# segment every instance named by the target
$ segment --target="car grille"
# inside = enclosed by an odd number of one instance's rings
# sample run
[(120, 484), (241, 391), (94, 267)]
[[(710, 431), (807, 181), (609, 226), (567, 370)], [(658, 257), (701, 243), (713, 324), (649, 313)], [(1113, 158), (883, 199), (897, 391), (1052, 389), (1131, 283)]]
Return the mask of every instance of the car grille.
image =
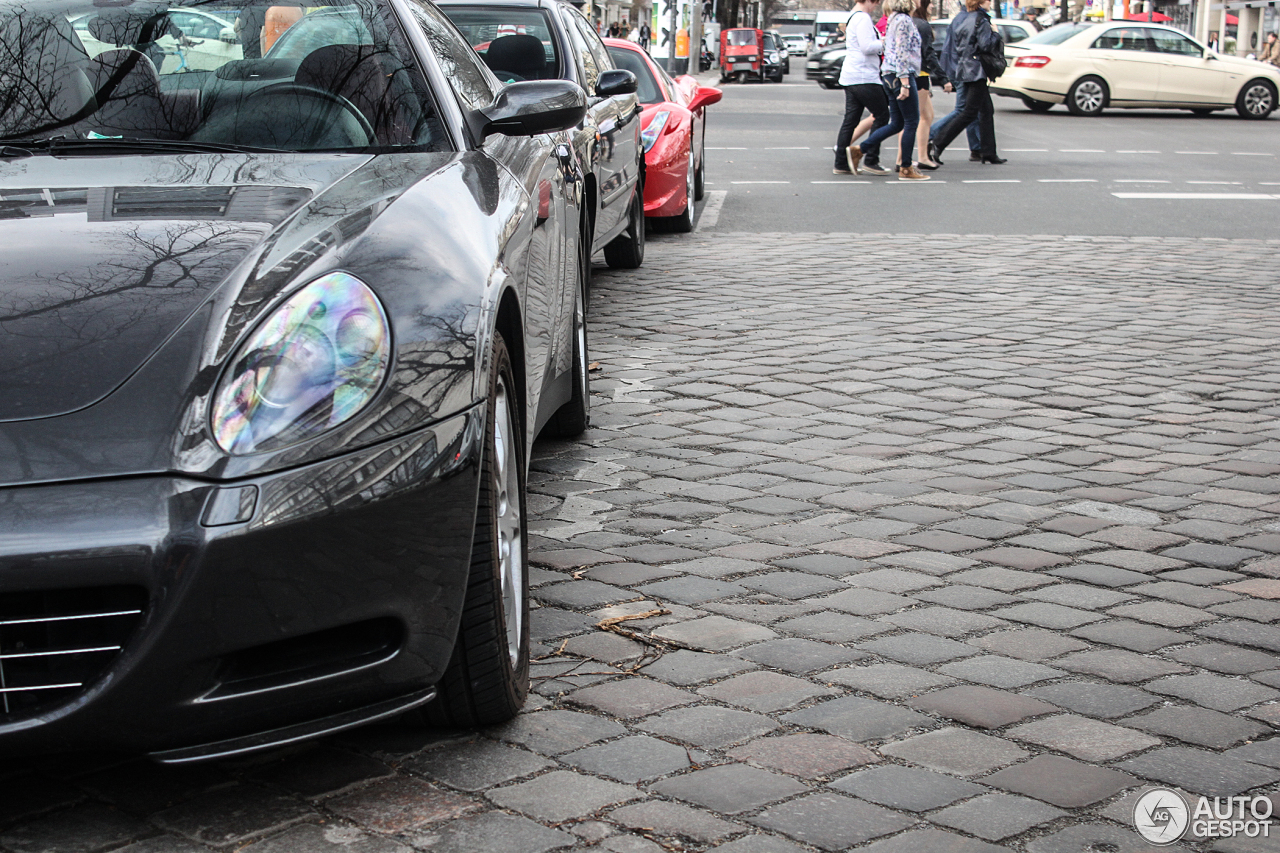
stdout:
[(147, 593), (140, 587), (118, 586), (74, 589), (0, 593), (0, 721), (37, 712), (72, 699), (105, 672), (138, 626), (146, 607)]

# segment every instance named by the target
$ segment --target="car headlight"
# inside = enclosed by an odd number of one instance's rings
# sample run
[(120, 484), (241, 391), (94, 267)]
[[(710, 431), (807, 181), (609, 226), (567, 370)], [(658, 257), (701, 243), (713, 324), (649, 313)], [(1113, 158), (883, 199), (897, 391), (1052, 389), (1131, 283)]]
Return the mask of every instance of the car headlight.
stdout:
[(656, 142), (657, 137), (662, 133), (670, 117), (670, 111), (662, 110), (655, 113), (648, 125), (642, 130), (641, 137), (644, 152), (647, 153), (653, 146)]
[(371, 400), (384, 380), (390, 359), (390, 328), (384, 309), (371, 289), (349, 273), (335, 272), (314, 280), (296, 292), (264, 320), (235, 354), (215, 393), (211, 429), (220, 447), (231, 454), (245, 454), (276, 449), (314, 437), (352, 418)]

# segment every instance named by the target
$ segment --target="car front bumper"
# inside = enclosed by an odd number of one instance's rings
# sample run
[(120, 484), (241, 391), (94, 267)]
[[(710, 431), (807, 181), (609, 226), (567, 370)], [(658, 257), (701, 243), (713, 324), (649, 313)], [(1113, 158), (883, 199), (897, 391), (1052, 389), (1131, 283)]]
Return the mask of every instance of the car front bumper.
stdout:
[[(229, 739), (260, 748), (341, 728), (428, 700), (452, 653), (469, 568), (478, 483), (478, 451), (485, 415), (482, 404), (430, 427), (337, 457), (250, 480), (214, 484), (171, 475), (0, 488), (0, 671), (8, 674), (0, 701), (0, 756), (92, 748), (131, 751), (180, 750)], [(13, 631), (31, 629), (31, 607), (44, 606), (36, 621), (48, 640), (40, 650), (28, 635), (14, 658)], [(69, 626), (90, 639), (77, 654), (65, 654)]]
[(820, 83), (835, 85), (839, 85), (839, 77), (842, 69), (842, 65), (826, 65), (818, 67), (806, 65), (806, 79)]

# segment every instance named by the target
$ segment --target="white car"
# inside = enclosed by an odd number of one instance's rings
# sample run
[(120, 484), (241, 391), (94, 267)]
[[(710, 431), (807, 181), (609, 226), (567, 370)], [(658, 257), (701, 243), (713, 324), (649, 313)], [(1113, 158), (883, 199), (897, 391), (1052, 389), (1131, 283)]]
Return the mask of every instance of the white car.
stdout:
[(806, 56), (809, 48), (809, 40), (807, 36), (803, 34), (784, 34), (782, 37), (787, 47), (788, 53), (793, 56)]
[[(1006, 46), (1010, 44), (1021, 42), (1037, 34), (1037, 30), (1029, 21), (1018, 19), (994, 18), (994, 22)], [(934, 46), (940, 55), (947, 36), (947, 32), (952, 19), (948, 18), (929, 22), (934, 32)]]
[(1106, 107), (1187, 109), (1199, 115), (1233, 107), (1242, 118), (1266, 119), (1276, 107), (1280, 81), (1280, 69), (1257, 61), (1220, 54), (1171, 27), (1137, 22), (1116, 21), (1096, 24), (1063, 23), (1006, 48), (1007, 70), (992, 86), (992, 93), (1021, 99), (1032, 111), (1043, 112), (1062, 102), (1073, 115), (1096, 116)]

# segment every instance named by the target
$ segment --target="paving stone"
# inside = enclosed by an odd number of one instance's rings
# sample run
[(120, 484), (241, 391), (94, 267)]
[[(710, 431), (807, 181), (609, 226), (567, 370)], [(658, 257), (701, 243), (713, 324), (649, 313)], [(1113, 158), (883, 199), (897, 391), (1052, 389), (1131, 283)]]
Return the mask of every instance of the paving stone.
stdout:
[(0, 831), (0, 844), (16, 853), (88, 853), (109, 846), (114, 846), (154, 832), (151, 826), (113, 808), (97, 803), (82, 803)]
[(1246, 560), (1255, 557), (1262, 556), (1263, 552), (1245, 548), (1204, 543), (1192, 543), (1160, 552), (1162, 556), (1195, 564), (1224, 569), (1234, 568)]
[(1172, 650), (1166, 653), (1169, 657), (1186, 664), (1229, 674), (1249, 674), (1271, 669), (1280, 668), (1280, 658), (1260, 652), (1214, 643), (1206, 643)]
[(1067, 815), (1062, 810), (1031, 799), (1005, 794), (993, 793), (950, 807), (930, 816), (931, 821), (960, 830), (990, 841), (998, 841), (1023, 832), (1033, 827)]
[(787, 840), (774, 836), (759, 834), (753, 834), (718, 846), (712, 849), (717, 853), (806, 853), (805, 849)]
[(1120, 619), (1114, 619), (1083, 626), (1071, 632), (1072, 635), (1100, 643), (1117, 646), (1141, 653), (1148, 653), (1170, 646), (1190, 641), (1191, 637), (1185, 634), (1148, 624)]
[(916, 599), (864, 588), (853, 588), (825, 597), (807, 599), (808, 602), (822, 608), (832, 608), (860, 616), (867, 616), (893, 612), (918, 603)]
[[(253, 773), (255, 779), (287, 789), (306, 797), (318, 797), (337, 792), (354, 785), (390, 776), (393, 771), (387, 764), (370, 757), (334, 749), (319, 747), (286, 755)], [(132, 808), (139, 809), (142, 797), (151, 799), (136, 789), (125, 794), (121, 792), (119, 774), (112, 773), (112, 786), (118, 794), (124, 794)], [(165, 773), (166, 780), (177, 775)], [(115, 797), (108, 797), (117, 802), (123, 802)], [(170, 784), (179, 780), (174, 777)]]
[(1185, 582), (1180, 582), (1168, 579), (1172, 573), (1165, 573), (1159, 581), (1138, 584), (1128, 590), (1132, 593), (1157, 597), (1192, 607), (1205, 607), (1238, 599), (1237, 595), (1218, 589)]
[(841, 577), (862, 571), (873, 566), (865, 561), (836, 554), (812, 554), (775, 562), (779, 568), (795, 569), (803, 572), (812, 573), (836, 577)]
[(1227, 751), (1225, 755), (1231, 757), (1275, 768), (1280, 768), (1280, 737), (1272, 737), (1267, 739), (1246, 744)]
[[(1152, 853), (1155, 849), (1130, 827), (1122, 828), (1109, 824), (1099, 822), (1073, 825), (1052, 834), (1033, 839), (1027, 843), (1027, 853), (1093, 853), (1097, 851), (1109, 851), (1113, 853)], [(1157, 850), (1173, 853), (1185, 852), (1187, 848), (1177, 844), (1162, 846)]]
[(940, 667), (939, 672), (956, 678), (1000, 688), (1016, 688), (1066, 675), (1063, 671), (1046, 666), (996, 655), (986, 655), (953, 662)]
[(775, 572), (744, 578), (740, 583), (744, 587), (789, 599), (800, 599), (848, 588), (846, 583), (829, 578), (798, 571), (790, 572)]
[(1111, 681), (1127, 683), (1144, 681), (1157, 677), (1185, 672), (1186, 668), (1126, 651), (1116, 650), (1101, 650), (1075, 653), (1054, 661), (1055, 665), (1071, 671), (1098, 676)]
[(602, 775), (627, 783), (636, 783), (679, 771), (690, 765), (688, 749), (683, 747), (643, 735), (624, 737), (605, 744), (590, 747), (564, 755), (560, 760), (594, 774)]
[(891, 630), (893, 626), (844, 613), (829, 611), (821, 611), (812, 614), (790, 619), (777, 623), (776, 630), (800, 635), (814, 639), (842, 643), (848, 643)]
[(429, 824), (453, 819), (482, 808), (481, 802), (476, 799), (460, 796), (413, 778), (398, 777), (369, 785), (348, 794), (326, 800), (325, 805), (328, 810), (357, 824), (366, 829), (389, 834), (404, 832)]
[(696, 696), (660, 682), (638, 677), (632, 677), (578, 690), (565, 697), (568, 702), (598, 710), (613, 718), (629, 719), (644, 716), (696, 701)]
[(859, 850), (868, 853), (949, 853), (1000, 853), (1003, 848), (972, 838), (968, 838), (934, 828), (910, 830), (894, 837), (877, 841)]
[[(356, 828), (337, 824), (325, 826), (308, 824), (295, 827), (271, 838), (238, 849), (250, 853), (340, 853), (411, 853), (412, 848), (392, 840), (371, 835)], [(551, 848), (543, 847), (531, 849), (546, 850)], [(562, 843), (558, 846), (568, 846)]]
[(927, 574), (896, 569), (878, 569), (851, 576), (848, 580), (854, 585), (896, 594), (908, 594), (923, 589), (940, 585), (941, 581)]
[(914, 820), (884, 808), (838, 794), (816, 793), (774, 806), (749, 821), (755, 825), (784, 834), (797, 841), (830, 851), (842, 850), (853, 845), (907, 828)]
[(900, 707), (861, 697), (847, 696), (822, 703), (784, 715), (781, 721), (795, 725), (815, 728), (855, 741), (879, 740), (903, 733), (911, 729), (931, 726), (934, 722), (928, 717)]
[(882, 617), (884, 621), (915, 631), (921, 631), (947, 637), (956, 638), (967, 634), (1009, 626), (1008, 622), (985, 614), (975, 613), (944, 607), (922, 607)]
[(1275, 599), (1280, 598), (1280, 580), (1265, 578), (1251, 578), (1226, 585), (1220, 588), (1247, 595), (1269, 599)]
[[(610, 813), (610, 819), (623, 826), (662, 836), (675, 836), (689, 838), (701, 843), (712, 843), (743, 829), (737, 824), (726, 821), (702, 811), (675, 803), (651, 801), (621, 807)], [(654, 853), (665, 848), (655, 845)]]
[(1075, 564), (1056, 569), (1049, 573), (1054, 576), (1109, 587), (1122, 587), (1142, 582), (1149, 579), (1145, 574), (1108, 565), (1084, 564)]
[(775, 632), (765, 627), (720, 616), (708, 616), (658, 628), (651, 632), (654, 636), (668, 639), (699, 650), (712, 651), (723, 651), (749, 643), (770, 639), (776, 636)]
[(722, 702), (764, 713), (769, 713), (792, 707), (819, 696), (827, 697), (836, 695), (836, 691), (815, 686), (812, 682), (773, 672), (753, 672), (727, 679), (709, 687), (702, 688), (699, 693)]
[(1037, 628), (1021, 628), (993, 633), (967, 641), (972, 645), (995, 652), (1028, 661), (1038, 661), (1057, 657), (1063, 654), (1088, 648), (1087, 644), (1059, 633)]
[(1027, 762), (1004, 769), (984, 779), (983, 783), (1066, 808), (1080, 808), (1111, 797), (1128, 787), (1138, 784), (1138, 780), (1129, 774), (1085, 764), (1060, 756), (1039, 755)]
[(1066, 630), (1103, 619), (1101, 615), (1088, 611), (1045, 602), (1014, 605), (998, 609), (992, 612), (1004, 619), (1031, 624), (1048, 629)]
[(686, 686), (698, 684), (736, 674), (743, 671), (757, 669), (757, 664), (726, 655), (704, 653), (681, 649), (665, 654), (653, 663), (646, 666), (639, 671), (645, 675), (671, 683)]
[(1006, 592), (1014, 592), (1051, 583), (1051, 578), (1041, 573), (1022, 571), (998, 567), (989, 567), (965, 571), (953, 575), (948, 578), (950, 582), (988, 588)]
[(1127, 715), (1160, 702), (1160, 698), (1137, 688), (1118, 685), (1074, 681), (1038, 687), (1024, 691), (1024, 695), (1034, 697), (1082, 715), (1110, 719)]
[(929, 672), (925, 670), (894, 664), (871, 664), (840, 669), (823, 675), (826, 680), (889, 699), (913, 696), (930, 689), (955, 683), (954, 678)]
[(1220, 749), (1228, 747), (1245, 740), (1253, 739), (1268, 731), (1267, 727), (1251, 721), (1205, 708), (1179, 706), (1160, 708), (1147, 714), (1129, 718), (1125, 722), (1129, 725), (1148, 731), (1173, 737), (1194, 744)]
[(537, 589), (535, 596), (538, 600), (560, 606), (574, 608), (596, 607), (606, 604), (635, 599), (637, 596), (635, 592), (606, 584), (594, 580), (582, 579), (541, 586)]
[(455, 742), (428, 750), (405, 761), (402, 765), (406, 770), (463, 791), (477, 791), (549, 768), (553, 764), (537, 755), (481, 738), (476, 738), (463, 742)]
[(1280, 779), (1280, 770), (1243, 761), (1237, 758), (1185, 747), (1169, 747), (1150, 752), (1120, 763), (1117, 767), (1133, 774), (1180, 787), (1195, 794), (1210, 796), (1232, 796), (1256, 787), (1273, 784)]
[(877, 747), (879, 752), (940, 771), (965, 776), (981, 774), (1025, 758), (1029, 754), (1009, 741), (958, 728), (946, 728)]
[[(282, 796), (256, 785), (240, 785), (236, 787), (209, 792), (182, 804), (153, 815), (150, 819), (158, 825), (200, 842), (215, 845), (240, 843), (273, 830), (279, 830), (313, 816), (315, 812), (305, 804), (293, 798)], [(417, 792), (421, 794), (420, 800), (429, 806), (439, 803), (442, 815), (452, 814), (455, 806), (459, 807), (459, 813), (466, 808), (468, 801), (439, 791), (423, 783), (397, 779), (390, 789)]]
[(530, 611), (530, 638), (536, 641), (549, 640), (594, 629), (594, 622), (584, 615), (553, 607), (540, 607)]
[(535, 752), (544, 755), (555, 755), (578, 749), (600, 740), (626, 734), (627, 730), (616, 722), (587, 714), (564, 710), (544, 710), (520, 715), (510, 722), (495, 728), (492, 733), (504, 740), (522, 745)]
[(727, 752), (728, 757), (738, 760), (810, 779), (828, 776), (843, 770), (878, 762), (880, 757), (865, 747), (841, 738), (828, 735), (803, 733), (761, 738)]
[[(577, 841), (571, 834), (542, 826), (524, 817), (493, 811), (482, 814), (464, 817), (416, 834), (412, 839), (417, 847), (439, 853), (474, 853), (478, 851), (502, 851), (506, 853), (539, 853), (571, 846)], [(364, 853), (353, 849), (352, 853)]]
[(937, 530), (929, 530), (896, 537), (894, 541), (899, 544), (905, 545), (925, 551), (938, 551), (954, 553), (968, 551), (983, 547), (988, 544), (989, 540)]
[(652, 790), (660, 794), (703, 806), (719, 813), (732, 814), (757, 809), (763, 806), (807, 791), (808, 787), (791, 778), (742, 764), (726, 764), (699, 770), (661, 781), (651, 786)]
[[(927, 551), (912, 551), (886, 555), (877, 559), (877, 564), (894, 565), (938, 576), (974, 566), (976, 561), (958, 555)], [(921, 506), (919, 509), (930, 509)]]
[(918, 665), (928, 665), (975, 655), (980, 653), (971, 646), (944, 638), (918, 633), (907, 633), (863, 642), (859, 647), (863, 651), (906, 663)]
[(1089, 560), (1136, 572), (1148, 574), (1167, 570), (1184, 568), (1187, 564), (1184, 560), (1175, 558), (1168, 554), (1159, 555), (1140, 551), (1118, 549), (1110, 551), (1092, 552), (1089, 556)]
[[(171, 835), (158, 835), (142, 841), (113, 849), (113, 853), (207, 853), (208, 847)], [(407, 853), (401, 850), (400, 846), (392, 844), (390, 848), (374, 848), (364, 851), (357, 849), (354, 853)]]
[(634, 788), (567, 770), (556, 770), (528, 781), (492, 790), (488, 794), (489, 799), (502, 808), (518, 811), (536, 820), (555, 822), (592, 815), (608, 806), (636, 799), (643, 795)]
[(924, 711), (981, 728), (994, 729), (1034, 716), (1050, 713), (1057, 710), (1054, 706), (1039, 700), (981, 686), (962, 685), (939, 690), (911, 700), (910, 705)]
[(640, 722), (637, 727), (656, 735), (676, 740), (707, 749), (726, 747), (769, 732), (777, 728), (778, 724), (766, 716), (750, 712), (709, 706), (699, 706), (672, 710)]
[(995, 606), (1017, 602), (1018, 598), (994, 590), (960, 584), (954, 584), (917, 593), (916, 597), (922, 600), (961, 610), (984, 610)]
[(1056, 554), (1031, 548), (1009, 547), (1001, 547), (972, 552), (969, 556), (976, 559), (1005, 566), (1018, 570), (1033, 572), (1061, 565), (1070, 562), (1070, 558)]
[(671, 569), (679, 576), (695, 575), (705, 578), (721, 578), (728, 575), (755, 572), (768, 568), (767, 564), (753, 561), (718, 556), (708, 557), (676, 563), (668, 564), (667, 568)]
[(1021, 725), (1009, 730), (1008, 735), (1013, 738), (1063, 752), (1085, 761), (1096, 762), (1108, 761), (1160, 744), (1159, 740), (1141, 732), (1076, 715), (1065, 714)]
[(586, 573), (586, 577), (603, 583), (621, 586), (636, 586), (644, 583), (674, 576), (679, 573), (669, 567), (659, 567), (633, 563), (604, 564), (593, 568)]
[(1248, 706), (1280, 698), (1279, 692), (1241, 678), (1229, 678), (1208, 674), (1186, 675), (1157, 680), (1145, 686), (1152, 692), (1176, 696), (1206, 707), (1225, 712), (1235, 711)]
[(768, 641), (739, 650), (733, 654), (764, 665), (794, 673), (802, 674), (866, 658), (865, 653), (839, 646), (805, 639), (788, 638)]
[(568, 654), (607, 663), (616, 663), (640, 658), (645, 652), (645, 646), (636, 641), (608, 631), (597, 630), (589, 634), (572, 637), (563, 645), (563, 651)]
[(696, 605), (745, 593), (747, 589), (742, 585), (693, 576), (678, 576), (638, 587), (638, 591), (649, 597), (689, 605)]
[(1135, 596), (1129, 591), (1119, 592), (1090, 585), (1063, 583), (1029, 590), (1021, 594), (1026, 598), (1038, 600), (1075, 608), (1082, 608), (1088, 610), (1114, 606), (1121, 602), (1133, 600)]
[(942, 807), (961, 799), (984, 793), (988, 788), (931, 771), (889, 765), (856, 772), (830, 784), (830, 787), (872, 802), (892, 808), (918, 812)]
[(1112, 616), (1139, 620), (1172, 628), (1187, 627), (1215, 620), (1215, 616), (1204, 611), (1171, 602), (1156, 602), (1148, 601), (1111, 608), (1107, 613)]

